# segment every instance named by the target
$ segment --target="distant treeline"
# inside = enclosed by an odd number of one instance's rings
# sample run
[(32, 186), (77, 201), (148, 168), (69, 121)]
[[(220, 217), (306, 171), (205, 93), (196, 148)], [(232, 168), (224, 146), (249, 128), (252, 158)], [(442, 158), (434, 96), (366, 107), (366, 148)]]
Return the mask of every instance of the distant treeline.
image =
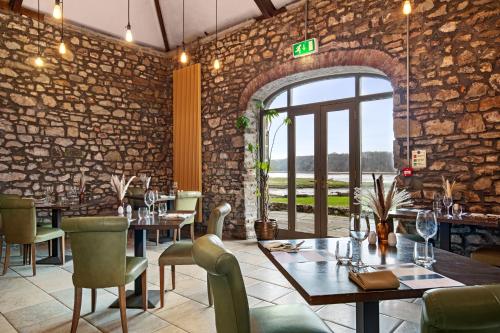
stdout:
[[(392, 172), (395, 170), (393, 164), (393, 152), (364, 152), (362, 155), (362, 171), (367, 172)], [(333, 153), (328, 155), (328, 172), (349, 172), (349, 154), (344, 154)], [(298, 156), (296, 159), (296, 172), (314, 172), (314, 163), (313, 156)], [(271, 165), (271, 172), (287, 172), (287, 159), (280, 159), (278, 160), (272, 160)]]

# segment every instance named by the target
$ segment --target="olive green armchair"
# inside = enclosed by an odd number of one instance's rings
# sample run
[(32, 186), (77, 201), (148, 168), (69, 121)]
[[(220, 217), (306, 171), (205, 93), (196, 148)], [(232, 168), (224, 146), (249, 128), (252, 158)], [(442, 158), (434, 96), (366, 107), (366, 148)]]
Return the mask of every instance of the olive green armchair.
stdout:
[[(192, 211), (196, 210), (199, 198), (202, 198), (201, 192), (195, 191), (179, 191), (176, 196), (175, 205), (175, 210), (187, 210)], [(190, 225), (190, 231), (191, 239), (194, 243), (194, 234), (195, 220), (195, 216), (193, 216), (184, 223), (183, 226)], [(178, 235), (178, 240), (181, 241), (181, 230), (179, 229), (173, 236)]]
[(36, 274), (36, 244), (54, 239), (61, 238), (60, 246), (61, 260), (63, 264), (65, 256), (64, 251), (65, 244), (64, 239), (64, 232), (58, 228), (37, 228), (36, 221), (36, 209), (33, 199), (19, 198), (9, 198), (5, 199), (1, 199), (0, 206), (0, 213), (2, 217), (2, 227), (5, 238), (6, 248), (6, 254), (4, 264), (3, 274), (5, 274), (9, 266), (10, 254), (10, 249), (12, 244), (21, 244), (31, 249), (31, 262), (34, 277)]
[[(160, 303), (162, 308), (164, 305), (164, 296), (165, 292), (164, 279), (165, 265), (171, 265), (172, 289), (175, 289), (175, 265), (195, 265), (191, 252), (193, 243), (189, 242), (176, 242), (168, 247), (160, 256), (158, 261), (160, 273)], [(231, 210), (231, 206), (227, 203), (223, 203), (212, 210), (208, 222), (208, 226), (207, 233), (216, 235), (220, 238), (222, 238), (224, 220)], [(212, 300), (210, 290), (210, 285), (207, 283), (209, 302), (212, 306)]]
[(496, 285), (474, 286), (434, 289), (426, 292), (423, 296), (423, 303), (421, 319), (421, 333), (489, 333), (500, 332), (500, 284)]
[(314, 333), (332, 332), (327, 325), (308, 307), (302, 304), (280, 305), (262, 307), (249, 309), (245, 287), (238, 262), (234, 255), (225, 249), (220, 239), (214, 235), (205, 235), (197, 240), (193, 246), (192, 253), (195, 263), (208, 272), (208, 280), (211, 287), (214, 299), (216, 326), (218, 333)]
[(74, 268), (73, 281), (75, 288), (75, 294), (71, 332), (76, 332), (80, 315), (82, 296), (82, 288), (88, 288), (92, 290), (91, 295), (92, 312), (95, 311), (97, 288), (118, 287), (120, 312), (123, 332), (127, 332), (126, 305), (126, 295), (125, 286), (140, 276), (142, 283), (142, 292), (143, 310), (147, 311), (147, 259), (142, 257), (126, 257), (128, 220), (126, 217), (112, 217), (76, 217), (63, 219), (62, 228), (70, 237)]
[[(2, 222), (1, 209), (0, 212), (0, 261), (1, 261), (3, 253), (3, 237)], [(6, 199), (10, 199), (15, 198), (13, 199), (20, 198), (20, 196), (13, 194), (0, 194), (0, 208), (2, 200)]]
[[(143, 188), (141, 187), (129, 187), (127, 191), (127, 194), (131, 196), (139, 196), (144, 197), (145, 192)], [(134, 211), (141, 207), (146, 207), (144, 200), (145, 199), (141, 199), (129, 198), (129, 200), (128, 201)]]

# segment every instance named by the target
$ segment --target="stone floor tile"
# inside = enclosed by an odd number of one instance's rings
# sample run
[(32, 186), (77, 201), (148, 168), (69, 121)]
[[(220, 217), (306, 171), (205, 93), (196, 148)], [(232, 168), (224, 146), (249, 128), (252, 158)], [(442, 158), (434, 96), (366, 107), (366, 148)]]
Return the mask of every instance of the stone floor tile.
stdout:
[(13, 326), (9, 323), (7, 319), (0, 313), (0, 332), (5, 333), (16, 333), (16, 331)]
[(29, 273), (23, 270), (18, 272), (20, 275), (25, 276), (29, 281), (48, 293), (51, 293), (55, 291), (69, 288), (73, 287), (72, 274), (65, 270), (55, 266), (46, 266), (42, 267), (38, 266), (36, 276), (33, 276)]
[[(168, 326), (170, 324), (162, 319), (147, 311), (143, 311), (142, 309), (127, 309), (127, 315), (128, 331), (142, 333), (153, 332)], [(90, 314), (84, 316), (84, 319), (88, 321), (100, 330), (107, 332), (122, 332), (121, 325), (120, 314), (119, 309), (111, 309), (107, 308), (107, 309)]]
[(346, 327), (329, 321), (325, 321), (325, 322), (334, 333), (355, 333), (355, 330), (351, 328)]
[(148, 309), (149, 312), (154, 313), (174, 308), (186, 302), (190, 301), (190, 299), (172, 291), (167, 291), (165, 294), (165, 304), (163, 308), (160, 308), (160, 305), (152, 309)]
[(416, 323), (412, 322), (404, 321), (395, 329), (393, 333), (419, 333), (420, 331), (420, 323)]
[(177, 306), (163, 311), (156, 312), (155, 315), (165, 320), (186, 331), (191, 332), (216, 333), (215, 322), (215, 314), (212, 307), (208, 307), (195, 301), (190, 300)]
[[(97, 289), (96, 307), (96, 311), (106, 310), (109, 306), (117, 300), (117, 296), (109, 292), (104, 289)], [(74, 302), (74, 287), (72, 288), (64, 289), (51, 293), (51, 295), (70, 309), (73, 310)], [(91, 313), (91, 290), (84, 288), (82, 291), (82, 295), (81, 316)]]
[(0, 284), (1, 295), (0, 300), (0, 312), (3, 313), (19, 309), (40, 303), (49, 301), (52, 299), (50, 295), (45, 292), (31, 283), (26, 279), (18, 276), (17, 278), (1, 279)]
[(308, 304), (300, 294), (296, 291), (291, 291), (293, 292), (289, 293), (282, 297), (276, 299), (272, 302), (279, 304), (293, 304), (298, 303), (308, 305), (313, 311), (317, 311), (321, 309), (324, 305), (320, 305), (312, 306)]
[[(33, 325), (32, 326), (24, 327), (18, 331), (21, 333), (65, 333), (70, 332), (72, 320), (72, 314), (66, 314), (64, 315), (60, 315)], [(78, 323), (77, 332), (80, 333), (96, 333), (101, 332), (84, 319), (80, 319)]]
[(245, 274), (246, 276), (266, 282), (276, 284), (288, 288), (293, 288), (289, 282), (286, 279), (280, 272), (276, 270), (272, 270), (265, 268), (261, 268), (256, 270), (250, 271)]
[(160, 330), (155, 331), (154, 333), (187, 333), (186, 331), (174, 325), (170, 324), (170, 325), (160, 329)]
[(406, 302), (398, 300), (390, 300), (386, 301), (380, 302), (380, 313), (382, 313), (392, 317), (416, 323), (420, 323), (421, 305), (413, 303)]
[(246, 289), (248, 295), (270, 302), (287, 294), (292, 292), (292, 290), (287, 288), (265, 282), (262, 282), (251, 286)]
[(51, 300), (11, 311), (3, 313), (7, 320), (18, 330), (44, 322), (61, 315), (70, 315), (71, 311), (61, 303), (53, 299)]

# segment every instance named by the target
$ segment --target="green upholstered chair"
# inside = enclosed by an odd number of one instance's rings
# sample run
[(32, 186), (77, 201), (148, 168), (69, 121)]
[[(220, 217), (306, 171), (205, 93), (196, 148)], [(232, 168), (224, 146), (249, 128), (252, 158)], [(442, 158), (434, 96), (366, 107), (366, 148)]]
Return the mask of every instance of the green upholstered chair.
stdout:
[(224, 333), (308, 333), (331, 332), (327, 325), (307, 306), (303, 304), (279, 305), (249, 309), (245, 287), (238, 262), (235, 256), (224, 248), (221, 240), (216, 235), (205, 235), (197, 240), (193, 246), (192, 253), (195, 263), (205, 269), (208, 273), (208, 280), (211, 287), (214, 301), (217, 333)]
[[(1, 209), (0, 212), (0, 260), (1, 262), (3, 251), (3, 237), (2, 222)], [(11, 194), (0, 194), (0, 206), (1, 208), (1, 203), (3, 199), (16, 198), (20, 198), (20, 196), (19, 195)]]
[(500, 267), (500, 246), (488, 246), (490, 247), (485, 247), (478, 249), (475, 251), (471, 253), (471, 259), (495, 266)]
[(421, 333), (450, 333), (454, 332), (483, 333), (496, 333), (500, 332), (500, 283), (499, 285), (475, 286), (436, 289), (428, 291), (423, 295), (423, 303), (421, 319)]
[(31, 260), (33, 275), (36, 275), (36, 244), (54, 239), (61, 238), (60, 246), (61, 260), (64, 265), (64, 232), (58, 228), (37, 228), (36, 223), (36, 209), (33, 199), (19, 198), (12, 198), (8, 199), (2, 199), (0, 203), (0, 213), (2, 217), (2, 227), (5, 238), (6, 246), (6, 257), (5, 257), (3, 274), (5, 274), (9, 266), (10, 252), (11, 244), (21, 244), (27, 246), (31, 249)]
[[(139, 187), (129, 187), (127, 191), (127, 194), (131, 196), (139, 196), (144, 197), (145, 192), (143, 188)], [(144, 200), (145, 199), (136, 199), (129, 198), (129, 200), (128, 201), (134, 211), (141, 207), (146, 207)]]
[[(197, 204), (200, 197), (201, 199), (201, 192), (195, 191), (179, 191), (176, 196), (175, 205), (175, 210), (187, 210), (192, 211), (196, 210)], [(194, 238), (195, 216), (193, 216), (184, 223), (183, 226), (190, 225), (190, 231), (191, 239), (194, 243)], [(174, 238), (177, 234), (179, 242), (181, 238), (181, 232), (180, 228), (174, 234)]]
[(62, 229), (69, 234), (73, 258), (74, 271), (73, 276), (73, 283), (75, 287), (75, 296), (71, 332), (76, 332), (80, 314), (82, 295), (82, 288), (92, 289), (92, 311), (95, 311), (96, 297), (96, 288), (118, 287), (121, 319), (123, 332), (127, 332), (126, 305), (126, 297), (125, 286), (140, 276), (142, 281), (143, 310), (147, 311), (147, 259), (142, 257), (126, 257), (128, 220), (126, 217), (84, 217), (64, 218), (62, 222)]
[[(161, 307), (164, 307), (164, 295), (165, 291), (164, 282), (164, 270), (165, 265), (171, 265), (172, 289), (175, 289), (175, 265), (195, 265), (191, 252), (193, 242), (178, 242), (169, 246), (160, 256), (158, 262), (159, 262), (160, 278), (160, 297)], [(222, 239), (222, 235), (224, 220), (231, 210), (231, 206), (227, 203), (223, 203), (212, 210), (208, 222), (207, 233), (215, 235)], [(210, 286), (207, 284), (209, 291), (209, 303), (212, 304), (212, 301), (210, 291)]]

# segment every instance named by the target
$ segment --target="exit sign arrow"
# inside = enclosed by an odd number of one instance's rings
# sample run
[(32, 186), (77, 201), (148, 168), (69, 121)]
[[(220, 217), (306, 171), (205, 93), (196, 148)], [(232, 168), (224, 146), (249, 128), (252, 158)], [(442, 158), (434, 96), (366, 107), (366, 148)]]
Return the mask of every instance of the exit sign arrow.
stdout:
[(296, 58), (305, 56), (319, 52), (318, 51), (318, 45), (317, 38), (310, 38), (312, 39), (304, 40), (304, 41), (293, 44), (292, 48), (293, 50), (293, 57)]

